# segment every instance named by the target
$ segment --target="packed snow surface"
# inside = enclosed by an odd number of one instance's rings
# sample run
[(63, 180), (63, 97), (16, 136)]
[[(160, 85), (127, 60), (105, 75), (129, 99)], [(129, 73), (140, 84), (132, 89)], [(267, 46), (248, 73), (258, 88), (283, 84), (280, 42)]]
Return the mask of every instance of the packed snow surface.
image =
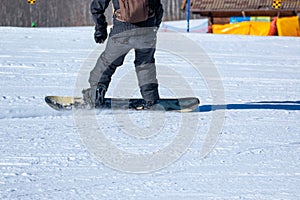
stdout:
[[(28, 28), (0, 27), (0, 162), (0, 199), (210, 199), (300, 199), (300, 38), (284, 37), (257, 37), (232, 35), (182, 34), (163, 32), (158, 32), (158, 46), (156, 56), (161, 97), (197, 96), (201, 101), (198, 110), (191, 113), (99, 110), (92, 113), (58, 112), (50, 108), (44, 101), (45, 95), (59, 95), (64, 96), (79, 95), (82, 88), (87, 87), (87, 78), (104, 46), (95, 44), (93, 40), (93, 27), (63, 28)], [(94, 123), (102, 133), (108, 142), (117, 148), (132, 155), (154, 155), (162, 149), (175, 144), (174, 154), (169, 152), (151, 163), (149, 168), (139, 164), (143, 160), (135, 159), (132, 166), (122, 165), (118, 156), (107, 153), (106, 158), (112, 158), (117, 164), (112, 166), (93, 154), (93, 150), (85, 142), (83, 135)], [(107, 95), (117, 97), (140, 97), (134, 74), (134, 53), (130, 52), (123, 65), (115, 75)], [(175, 155), (172, 162), (161, 165), (165, 161)], [(211, 143), (207, 143), (208, 138), (212, 138)], [(150, 130), (147, 134), (141, 130)], [(162, 126), (157, 124), (162, 119)], [(183, 148), (179, 153), (175, 150)], [(186, 145), (182, 147), (180, 141)]]

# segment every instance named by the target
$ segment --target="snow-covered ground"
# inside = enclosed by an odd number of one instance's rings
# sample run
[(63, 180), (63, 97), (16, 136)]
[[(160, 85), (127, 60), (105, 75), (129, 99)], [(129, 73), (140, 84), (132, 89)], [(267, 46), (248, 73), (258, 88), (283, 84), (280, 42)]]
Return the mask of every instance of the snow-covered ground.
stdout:
[[(105, 110), (101, 111), (60, 113), (48, 107), (44, 102), (44, 95), (79, 95), (82, 87), (86, 87), (88, 74), (103, 47), (95, 44), (92, 37), (94, 27), (62, 28), (26, 28), (0, 27), (0, 154), (0, 199), (216, 199), (300, 199), (300, 167), (300, 38), (282, 37), (259, 37), (224, 35), (159, 33), (156, 58), (162, 97), (179, 96), (198, 96), (201, 100), (199, 111), (191, 113), (177, 113), (122, 111)], [(123, 67), (119, 69), (114, 78), (107, 96), (139, 96), (134, 75), (132, 60), (134, 55), (130, 52)], [(102, 155), (91, 135), (99, 145), (112, 144)], [(113, 154), (115, 149), (120, 150), (123, 154)]]

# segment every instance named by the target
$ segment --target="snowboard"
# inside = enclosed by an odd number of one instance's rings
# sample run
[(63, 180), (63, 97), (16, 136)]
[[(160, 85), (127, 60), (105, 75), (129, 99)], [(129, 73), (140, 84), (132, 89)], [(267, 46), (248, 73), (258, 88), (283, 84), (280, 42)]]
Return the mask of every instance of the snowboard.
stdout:
[[(199, 108), (198, 107), (200, 102), (198, 98), (194, 97), (187, 97), (183, 98), (165, 98), (158, 100), (158, 103), (154, 105), (149, 109), (144, 109), (142, 105), (143, 105), (144, 99), (134, 98), (127, 99), (125, 98), (105, 98), (104, 104), (95, 109), (115, 109), (126, 110), (130, 109), (135, 110), (142, 110), (165, 111), (169, 111), (190, 112), (195, 110)], [(84, 102), (82, 97), (60, 96), (45, 96), (45, 102), (52, 108), (59, 111), (66, 111), (74, 109), (90, 109)]]

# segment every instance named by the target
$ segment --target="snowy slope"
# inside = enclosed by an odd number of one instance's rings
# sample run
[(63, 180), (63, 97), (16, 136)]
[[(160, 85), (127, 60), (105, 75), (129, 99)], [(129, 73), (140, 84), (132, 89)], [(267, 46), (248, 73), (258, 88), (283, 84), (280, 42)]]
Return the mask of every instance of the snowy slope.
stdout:
[[(26, 28), (0, 27), (0, 145), (0, 199), (210, 199), (299, 199), (300, 171), (300, 86), (300, 38), (280, 37), (257, 37), (222, 35), (159, 33), (157, 59), (161, 96), (198, 96), (201, 100), (199, 112), (189, 113), (165, 113), (108, 111), (64, 113), (54, 111), (45, 104), (43, 99), (45, 95), (80, 95), (80, 89), (87, 86), (86, 82), (88, 75), (103, 47), (93, 43), (93, 27), (65, 28)], [(126, 160), (115, 158), (116, 154), (104, 154), (102, 162), (97, 155), (91, 156), (93, 150), (85, 142), (90, 137), (86, 134), (94, 128), (96, 133), (101, 132), (112, 145), (125, 152), (136, 155), (159, 155), (160, 150), (173, 145), (174, 149), (153, 162), (146, 169), (142, 158), (129, 160), (135, 165), (125, 165)], [(109, 96), (139, 96), (132, 65), (133, 53), (129, 53), (123, 67), (118, 70), (108, 93)], [(106, 162), (114, 160), (117, 164), (113, 167)]]

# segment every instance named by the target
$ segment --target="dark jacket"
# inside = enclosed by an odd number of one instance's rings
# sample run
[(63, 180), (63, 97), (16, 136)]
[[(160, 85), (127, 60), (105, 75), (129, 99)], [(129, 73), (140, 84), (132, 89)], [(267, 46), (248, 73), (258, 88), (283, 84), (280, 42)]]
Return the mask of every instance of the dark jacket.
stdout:
[[(96, 26), (103, 26), (108, 23), (106, 23), (106, 18), (104, 14), (104, 13), (110, 2), (111, 1), (112, 1), (114, 9), (114, 10), (118, 10), (119, 9), (119, 5), (118, 0), (97, 0), (93, 0), (91, 4), (91, 12), (93, 17), (94, 23), (95, 21)], [(149, 0), (151, 4), (153, 4), (154, 5), (155, 15), (144, 22), (140, 22), (133, 25), (135, 26), (142, 27), (149, 27), (153, 26), (159, 27), (162, 21), (163, 13), (163, 8), (161, 2), (161, 0)], [(119, 23), (117, 22), (115, 18), (114, 19), (114, 24), (118, 23), (119, 24), (117, 25), (130, 27), (130, 24), (125, 22)]]

